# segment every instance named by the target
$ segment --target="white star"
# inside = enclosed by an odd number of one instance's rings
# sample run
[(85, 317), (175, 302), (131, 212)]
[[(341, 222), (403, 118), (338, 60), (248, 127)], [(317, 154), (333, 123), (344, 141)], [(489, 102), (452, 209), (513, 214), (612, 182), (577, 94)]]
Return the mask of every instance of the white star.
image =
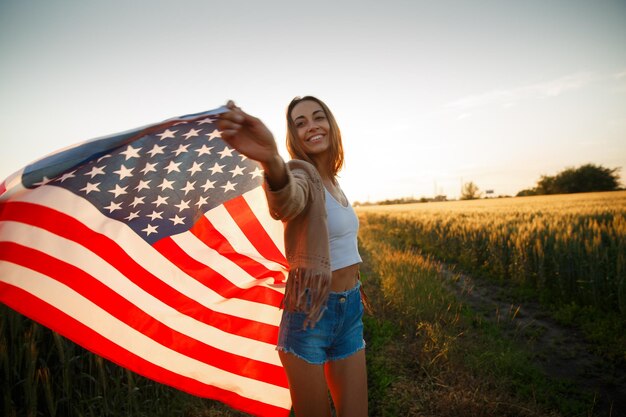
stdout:
[(127, 160), (131, 158), (139, 158), (140, 156), (138, 152), (141, 148), (134, 148), (130, 145), (128, 145), (127, 149), (123, 152), (120, 153), (124, 155), (125, 155), (125, 160)]
[(120, 195), (127, 194), (126, 190), (127, 186), (123, 187), (123, 188), (116, 184), (114, 189), (113, 190), (109, 190), (109, 192), (114, 194), (116, 199)]
[(179, 153), (184, 153), (188, 152), (187, 148), (191, 145), (190, 144), (184, 145), (181, 144), (175, 151), (172, 151), (177, 155), (175, 156), (179, 156), (181, 154)]
[(219, 130), (215, 129), (214, 131), (209, 134), (207, 134), (208, 138), (209, 141), (215, 138), (221, 138), (221, 133)]
[(96, 162), (99, 162), (103, 160), (104, 159), (109, 158), (112, 156), (109, 154), (105, 154), (107, 155), (104, 155), (99, 158), (98, 158)]
[(63, 182), (67, 179), (73, 178), (76, 176), (74, 175), (76, 171), (71, 171), (73, 172), (66, 173), (61, 176), (58, 180), (58, 181), (62, 183)]
[(198, 163), (194, 161), (192, 167), (186, 171), (189, 172), (190, 172), (190, 176), (193, 176), (196, 172), (200, 172), (201, 170), (201, 165), (202, 167), (203, 163), (198, 164)]
[(241, 154), (240, 153), (240, 158), (242, 162), (246, 160), (247, 158), (245, 155)]
[(151, 155), (151, 157), (153, 157), (158, 154), (164, 154), (163, 149), (167, 146), (160, 146), (156, 144), (155, 144), (152, 149), (153, 150), (148, 151), (147, 153)]
[(201, 196), (196, 204), (197, 207), (200, 208), (204, 205), (208, 204), (207, 198)]
[(203, 146), (199, 149), (194, 150), (197, 152), (198, 152), (198, 157), (204, 154), (210, 155), (213, 148), (214, 147), (207, 147), (204, 143)]
[(211, 181), (207, 179), (206, 183), (202, 186), (205, 192), (209, 189), (216, 188), (214, 187), (215, 181)]
[(103, 175), (105, 174), (104, 169), (103, 167), (97, 167), (93, 166), (90, 172), (83, 174), (86, 175), (90, 175), (91, 177), (92, 178), (97, 175)]
[(167, 204), (167, 200), (169, 197), (158, 196), (156, 200), (152, 203), (156, 205), (156, 207), (160, 206), (162, 204)]
[(157, 226), (153, 226), (149, 224), (148, 224), (146, 228), (142, 229), (143, 232), (146, 232), (147, 236), (148, 236), (153, 233), (157, 233), (158, 224)]
[(156, 167), (157, 163), (146, 163), (146, 165), (141, 171), (144, 175), (148, 173), (149, 172), (156, 172), (155, 165)]
[(221, 155), (220, 158), (221, 159), (227, 156), (230, 157), (232, 156), (233, 149), (229, 148), (230, 147), (226, 147), (221, 151), (218, 153)]
[(209, 169), (213, 175), (214, 174), (217, 172), (221, 173), (223, 172), (222, 169), (225, 165), (220, 165), (216, 162), (213, 167)]
[(125, 220), (130, 221), (134, 219), (139, 217), (139, 211), (135, 211), (137, 212), (131, 212), (125, 219)]
[(143, 197), (134, 197), (134, 201), (130, 204), (134, 209), (137, 205), (141, 204), (145, 204), (144, 203), (143, 199), (144, 201), (145, 196), (141, 196)]
[(102, 208), (108, 209), (111, 214), (113, 211), (121, 209), (121, 205), (122, 204), (118, 203), (111, 202), (109, 206)]
[(173, 185), (174, 181), (170, 181), (164, 178), (162, 183), (159, 186), (161, 189), (163, 191), (168, 188), (173, 190), (172, 183)]
[(261, 177), (262, 179), (264, 171), (262, 170), (257, 166), (254, 171), (249, 174), (252, 175), (252, 178)]
[(237, 165), (235, 168), (235, 169), (228, 171), (231, 172), (233, 177), (235, 177), (238, 175), (243, 175), (243, 171), (245, 168), (246, 167), (241, 167)]
[(40, 182), (34, 183), (35, 186), (41, 186), (46, 184), (50, 182), (51, 180), (51, 179), (44, 176)]
[(168, 129), (162, 133), (157, 135), (158, 136), (160, 137), (160, 141), (161, 140), (168, 138), (175, 138), (175, 133), (177, 133), (177, 131), (172, 131), (169, 129)]
[(148, 189), (150, 188), (148, 184), (152, 181), (150, 180), (146, 181), (142, 180), (140, 180), (138, 185), (135, 188), (135, 190), (140, 191), (144, 189)]
[(183, 191), (185, 191), (185, 195), (189, 192), (194, 190), (194, 186), (196, 182), (195, 180), (192, 184), (192, 182), (187, 181), (187, 183), (184, 188), (180, 189)]
[(190, 200), (186, 201), (182, 200), (181, 201), (179, 204), (175, 205), (173, 205), (179, 209), (179, 212), (185, 209), (191, 208), (189, 206), (189, 204)]
[(174, 161), (170, 161), (169, 165), (165, 168), (169, 174), (170, 173), (173, 171), (180, 172), (179, 166), (182, 162), (175, 163)]
[(234, 183), (234, 184), (229, 181), (226, 182), (228, 183), (220, 187), (224, 188), (224, 192), (226, 192), (230, 190), (235, 190), (235, 185), (238, 183)]
[(216, 120), (210, 117), (207, 117), (207, 118), (200, 120), (197, 123), (201, 125), (202, 124), (210, 124), (214, 122)]
[(191, 137), (197, 137), (200, 132), (200, 130), (192, 129), (190, 131), (183, 135), (184, 137), (185, 135), (185, 139), (189, 139)]
[(152, 222), (153, 221), (156, 219), (162, 219), (162, 216), (161, 216), (163, 212), (159, 212), (153, 211), (151, 214), (146, 216), (147, 217), (151, 218)]
[(184, 224), (184, 219), (186, 218), (181, 218), (177, 215), (175, 215), (175, 217), (169, 219), (173, 222), (173, 225), (182, 224)]
[(98, 192), (101, 190), (97, 187), (101, 184), (99, 183), (91, 184), (93, 183), (88, 182), (86, 186), (79, 191), (85, 191), (87, 195), (88, 194), (92, 191), (96, 191)]
[(126, 177), (132, 177), (132, 172), (134, 168), (129, 169), (127, 168), (123, 165), (121, 165), (120, 169), (113, 172), (120, 176), (120, 180), (124, 179)]

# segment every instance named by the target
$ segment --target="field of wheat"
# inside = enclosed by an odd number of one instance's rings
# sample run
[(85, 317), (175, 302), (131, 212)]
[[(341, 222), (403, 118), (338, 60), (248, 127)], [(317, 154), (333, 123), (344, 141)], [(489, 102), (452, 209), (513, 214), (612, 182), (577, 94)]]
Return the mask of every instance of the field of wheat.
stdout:
[(586, 306), (626, 316), (626, 191), (613, 192), (448, 202), (358, 207), (359, 216), (385, 225), (389, 237), (402, 241), (406, 248), (414, 248), (449, 263), (457, 264), (462, 270), (494, 280), (502, 284), (535, 289), (542, 301), (559, 306), (571, 304)]

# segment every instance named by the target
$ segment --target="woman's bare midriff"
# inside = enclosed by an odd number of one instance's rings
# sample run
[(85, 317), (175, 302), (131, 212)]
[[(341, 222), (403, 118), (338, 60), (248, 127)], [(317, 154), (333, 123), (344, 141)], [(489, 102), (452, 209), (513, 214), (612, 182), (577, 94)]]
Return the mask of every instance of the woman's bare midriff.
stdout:
[(353, 288), (356, 284), (358, 279), (359, 264), (355, 264), (334, 271), (332, 272), (331, 291), (334, 292), (343, 292)]

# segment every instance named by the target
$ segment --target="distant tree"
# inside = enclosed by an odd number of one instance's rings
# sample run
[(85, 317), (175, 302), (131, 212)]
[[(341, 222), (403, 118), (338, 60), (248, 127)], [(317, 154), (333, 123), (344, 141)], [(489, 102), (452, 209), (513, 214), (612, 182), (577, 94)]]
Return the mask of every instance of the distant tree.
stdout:
[(599, 165), (591, 164), (586, 164), (576, 168), (568, 168), (562, 171), (555, 176), (542, 175), (540, 179), (537, 183), (537, 187), (533, 189), (522, 190), (517, 194), (518, 196), (529, 195), (556, 194), (560, 194), (603, 191), (614, 191), (619, 189), (619, 168), (610, 169)]
[(469, 200), (476, 199), (480, 197), (479, 189), (477, 185), (472, 182), (468, 182), (463, 185), (460, 199), (463, 200)]

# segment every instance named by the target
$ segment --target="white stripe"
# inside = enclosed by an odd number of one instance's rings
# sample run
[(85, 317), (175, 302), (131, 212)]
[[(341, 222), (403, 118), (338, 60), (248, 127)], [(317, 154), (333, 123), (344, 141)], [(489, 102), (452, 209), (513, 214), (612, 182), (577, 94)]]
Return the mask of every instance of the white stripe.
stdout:
[(31, 294), (62, 311), (71, 317), (79, 318), (82, 323), (114, 343), (156, 365), (205, 384), (220, 387), (237, 393), (245, 397), (284, 408), (290, 408), (290, 398), (288, 389), (227, 372), (176, 352), (158, 343), (119, 320), (78, 293), (57, 281), (36, 272), (8, 262), (0, 261), (0, 268), (4, 271), (2, 280)]
[(252, 211), (281, 253), (285, 256), (284, 237), (284, 227), (282, 222), (276, 220), (271, 217), (264, 192), (260, 186), (242, 195), (248, 203)]
[(110, 237), (136, 262), (149, 272), (178, 291), (202, 305), (215, 311), (241, 318), (258, 321), (277, 326), (281, 317), (278, 309), (264, 304), (238, 299), (226, 299), (203, 285), (165, 258), (122, 222), (108, 218), (101, 213), (88, 201), (62, 188), (54, 186), (42, 186), (11, 200), (22, 201), (47, 206), (75, 218), (89, 228)]
[(284, 267), (263, 257), (254, 246), (232, 218), (224, 206), (219, 206), (205, 213), (205, 217), (210, 221), (217, 231), (227, 238), (228, 242), (232, 245), (235, 250), (240, 253), (245, 253), (251, 258), (260, 263), (269, 270), (284, 272)]
[[(9, 241), (8, 236), (12, 242), (38, 250), (76, 267), (87, 273), (142, 310), (147, 314), (169, 327), (183, 334), (224, 351), (233, 353), (245, 357), (280, 366), (280, 362), (274, 345), (227, 333), (181, 313), (145, 291), (101, 258), (76, 242), (61, 237), (40, 228), (11, 221), (0, 222), (0, 241)], [(280, 314), (276, 308), (272, 308), (273, 317), (267, 317), (264, 319), (278, 321)]]

